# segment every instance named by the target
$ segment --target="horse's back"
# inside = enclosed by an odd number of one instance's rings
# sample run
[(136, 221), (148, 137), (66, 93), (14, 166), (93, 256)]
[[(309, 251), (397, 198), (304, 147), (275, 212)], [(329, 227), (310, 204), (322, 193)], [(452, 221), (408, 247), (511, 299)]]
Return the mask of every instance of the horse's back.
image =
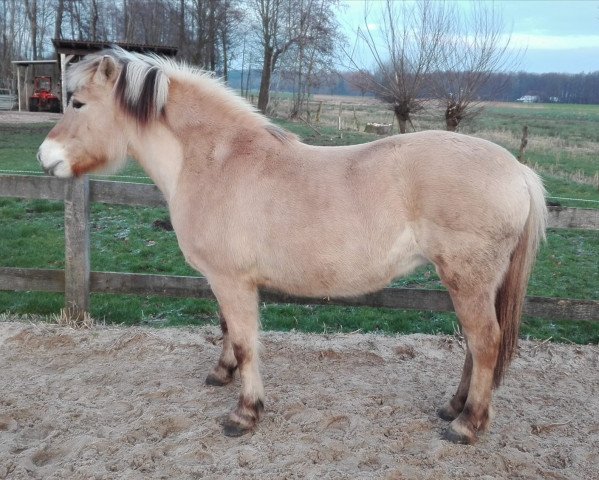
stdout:
[(393, 137), (392, 141), (396, 146), (396, 161), (403, 177), (403, 183), (408, 186), (407, 197), (412, 204), (415, 216), (444, 225), (449, 229), (486, 231), (509, 224), (520, 230), (526, 220), (529, 204), (529, 195), (525, 171), (526, 167), (522, 165), (504, 148), (483, 139), (449, 132), (428, 131), (403, 136)]
[(506, 221), (524, 224), (527, 214), (529, 197), (526, 180), (526, 167), (522, 165), (504, 148), (483, 139), (444, 131), (426, 131), (417, 133), (398, 135), (368, 143), (349, 147), (310, 147), (311, 161), (315, 176), (329, 175), (339, 188), (328, 189), (328, 195), (351, 192), (367, 210), (391, 207), (411, 222), (422, 218), (445, 224), (456, 229), (485, 228)]

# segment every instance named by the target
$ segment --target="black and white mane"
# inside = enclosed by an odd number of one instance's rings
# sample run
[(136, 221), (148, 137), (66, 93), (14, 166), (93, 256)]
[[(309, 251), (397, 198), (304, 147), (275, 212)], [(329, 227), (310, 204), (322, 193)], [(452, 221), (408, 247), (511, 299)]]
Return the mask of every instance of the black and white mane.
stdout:
[(120, 70), (114, 89), (115, 100), (121, 108), (141, 125), (146, 125), (163, 115), (168, 99), (170, 79), (175, 79), (192, 84), (202, 93), (201, 98), (219, 99), (220, 112), (224, 115), (228, 112), (237, 116), (248, 114), (278, 140), (285, 142), (297, 137), (271, 123), (242, 98), (238, 96), (219, 79), (214, 77), (212, 73), (172, 59), (153, 54), (133, 53), (116, 46), (88, 56), (69, 69), (67, 76), (67, 91), (71, 94), (88, 83), (96, 71), (101, 60), (106, 56), (113, 58)]

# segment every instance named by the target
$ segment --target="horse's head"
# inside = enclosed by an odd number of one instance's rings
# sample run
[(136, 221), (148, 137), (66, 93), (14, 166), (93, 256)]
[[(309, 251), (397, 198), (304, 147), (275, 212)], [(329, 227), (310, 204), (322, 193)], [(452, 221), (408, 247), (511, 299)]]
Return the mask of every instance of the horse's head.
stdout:
[(113, 99), (113, 91), (120, 72), (119, 64), (110, 56), (103, 56), (74, 66), (69, 72), (67, 84), (71, 98), (62, 118), (50, 132), (38, 150), (38, 158), (45, 172), (63, 178), (80, 175), (88, 172), (108, 169), (115, 164), (120, 164), (126, 156), (127, 143), (123, 128), (123, 119)]
[(138, 56), (120, 49), (113, 49), (98, 55), (88, 56), (67, 71), (67, 88), (71, 98), (62, 118), (50, 132), (38, 150), (38, 159), (46, 173), (65, 178), (92, 172), (115, 170), (123, 164), (126, 159), (130, 135), (140, 127), (145, 127), (163, 111), (168, 89), (168, 79), (152, 61), (151, 57)]

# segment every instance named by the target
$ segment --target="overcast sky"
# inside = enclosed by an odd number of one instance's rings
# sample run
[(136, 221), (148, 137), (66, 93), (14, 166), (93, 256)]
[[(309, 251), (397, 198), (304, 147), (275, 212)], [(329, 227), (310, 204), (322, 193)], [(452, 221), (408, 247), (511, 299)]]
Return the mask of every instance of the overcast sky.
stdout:
[[(573, 73), (599, 71), (599, 0), (570, 1), (558, 0), (499, 0), (494, 2), (495, 7), (501, 12), (508, 31), (511, 30), (513, 46), (524, 50), (518, 69), (530, 72), (562, 72)], [(364, 0), (348, 0), (346, 9), (338, 17), (349, 39), (354, 38), (357, 27), (364, 24)], [(370, 2), (375, 4), (372, 13), (369, 17), (369, 23), (375, 25), (377, 2)], [(468, 8), (468, 1), (458, 1), (463, 8)]]

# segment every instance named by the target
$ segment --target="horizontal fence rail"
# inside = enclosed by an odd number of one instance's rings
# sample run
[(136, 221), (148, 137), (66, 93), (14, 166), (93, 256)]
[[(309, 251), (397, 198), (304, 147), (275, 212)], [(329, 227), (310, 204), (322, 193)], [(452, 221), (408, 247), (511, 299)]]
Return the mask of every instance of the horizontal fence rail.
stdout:
[[(408, 309), (447, 312), (455, 311), (448, 293), (442, 290), (403, 288), (385, 288), (375, 293), (349, 298), (317, 298), (295, 297), (271, 291), (261, 291), (261, 302), (274, 303), (351, 306), (399, 309)], [(211, 299), (215, 298), (206, 279), (201, 277), (122, 273), (118, 272), (90, 272), (90, 291), (94, 293), (149, 295)], [(599, 321), (599, 301), (543, 297), (527, 297), (524, 307), (524, 315), (551, 319)], [(25, 291), (65, 292), (65, 274), (63, 270), (0, 267), (0, 290)]]
[[(109, 204), (116, 204), (132, 206), (161, 207), (166, 207), (166, 202), (159, 189), (154, 184), (146, 184), (97, 180), (90, 180), (90, 201)], [(54, 177), (14, 175), (0, 175), (0, 196), (27, 199), (65, 200), (65, 180)], [(599, 230), (599, 209), (589, 209), (554, 206), (549, 206), (548, 227), (553, 228), (586, 229)]]
[[(64, 292), (87, 310), (89, 293), (153, 295), (215, 299), (205, 277), (198, 277), (89, 271), (89, 245), (87, 240), (66, 239), (67, 251), (67, 270), (35, 269), (0, 267), (0, 290), (25, 291)], [(84, 237), (88, 234), (89, 219), (72, 213), (73, 192), (80, 191), (85, 203), (90, 202), (152, 207), (166, 207), (166, 203), (161, 193), (155, 185), (85, 179), (79, 188), (74, 188), (80, 180), (64, 180), (52, 177), (13, 175), (0, 175), (0, 197), (65, 201), (65, 234), (68, 234), (67, 223), (73, 223), (70, 230)], [(454, 310), (448, 292), (441, 290), (402, 288), (386, 288), (374, 293), (352, 298), (300, 298), (269, 291), (261, 291), (261, 301), (272, 303), (312, 304), (424, 310), (444, 312)], [(525, 315), (550, 319), (599, 321), (599, 301), (540, 297), (527, 297), (524, 308)], [(551, 206), (549, 210), (549, 227), (599, 230), (599, 210)], [(74, 258), (68, 251), (74, 249), (79, 253)]]

